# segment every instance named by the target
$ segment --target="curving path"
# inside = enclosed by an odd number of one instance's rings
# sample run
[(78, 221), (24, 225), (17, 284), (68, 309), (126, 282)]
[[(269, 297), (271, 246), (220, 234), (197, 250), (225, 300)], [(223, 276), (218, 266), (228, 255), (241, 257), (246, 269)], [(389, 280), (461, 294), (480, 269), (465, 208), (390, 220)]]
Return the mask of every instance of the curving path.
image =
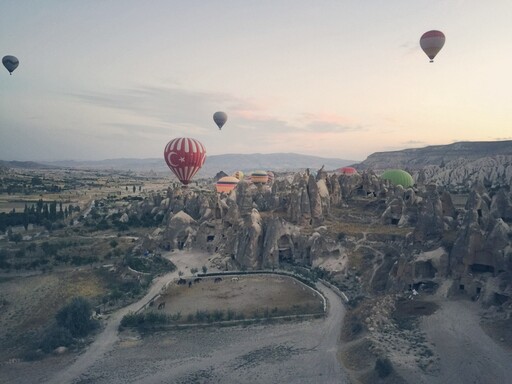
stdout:
[(177, 270), (156, 280), (149, 293), (140, 301), (118, 311), (111, 316), (104, 330), (83, 354), (79, 356), (73, 364), (49, 378), (47, 382), (56, 383), (170, 383), (204, 382), (229, 384), (233, 383), (349, 383), (337, 357), (341, 327), (345, 311), (340, 298), (325, 285), (317, 284), (329, 302), (329, 311), (325, 318), (306, 321), (267, 325), (236, 326), (225, 328), (214, 327), (163, 332), (150, 335), (141, 340), (131, 339), (120, 339), (117, 329), (123, 315), (137, 309), (158, 293), (168, 280), (178, 276), (178, 270), (184, 271), (186, 266), (199, 268), (207, 263), (207, 254), (190, 252), (176, 252), (168, 255), (177, 266)]
[(87, 349), (84, 353), (78, 356), (77, 360), (71, 365), (64, 370), (57, 373), (46, 382), (52, 383), (70, 383), (84, 372), (98, 360), (102, 359), (105, 354), (113, 349), (119, 338), (118, 329), (122, 318), (130, 312), (134, 312), (140, 308), (152, 298), (160, 292), (166, 283), (173, 279), (178, 278), (178, 271), (184, 271), (188, 268), (199, 268), (208, 263), (207, 255), (202, 253), (182, 251), (180, 252), (169, 252), (163, 255), (172, 261), (177, 266), (176, 270), (156, 278), (147, 294), (141, 300), (126, 307), (122, 308), (110, 315), (102, 332), (97, 336), (95, 340)]

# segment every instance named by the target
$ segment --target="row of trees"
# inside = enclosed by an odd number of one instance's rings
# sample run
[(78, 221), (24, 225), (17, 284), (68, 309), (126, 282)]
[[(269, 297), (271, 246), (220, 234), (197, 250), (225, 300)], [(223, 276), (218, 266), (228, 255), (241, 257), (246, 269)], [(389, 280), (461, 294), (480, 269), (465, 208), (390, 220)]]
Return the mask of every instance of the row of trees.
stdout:
[(64, 206), (62, 202), (44, 202), (41, 198), (36, 204), (32, 204), (30, 207), (26, 204), (23, 212), (18, 213), (15, 209), (8, 213), (0, 213), (0, 231), (5, 232), (8, 227), (23, 225), (26, 231), (28, 228), (29, 224), (42, 225), (51, 230), (51, 224), (57, 221), (66, 219), (74, 212), (80, 212), (80, 208), (78, 205), (74, 206), (71, 204)]

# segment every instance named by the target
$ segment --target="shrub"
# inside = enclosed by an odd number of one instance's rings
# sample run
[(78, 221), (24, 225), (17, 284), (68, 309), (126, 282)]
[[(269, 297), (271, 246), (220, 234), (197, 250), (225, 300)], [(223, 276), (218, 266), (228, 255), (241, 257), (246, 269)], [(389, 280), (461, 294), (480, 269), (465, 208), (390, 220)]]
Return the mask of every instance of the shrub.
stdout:
[(380, 378), (384, 378), (389, 376), (393, 371), (393, 367), (391, 361), (387, 358), (378, 358), (376, 361), (375, 366), (375, 370)]
[(82, 337), (87, 335), (91, 331), (97, 327), (97, 323), (91, 318), (92, 308), (88, 301), (82, 297), (74, 297), (72, 301), (58, 312), (56, 316), (57, 324), (61, 327), (68, 329), (73, 337)]

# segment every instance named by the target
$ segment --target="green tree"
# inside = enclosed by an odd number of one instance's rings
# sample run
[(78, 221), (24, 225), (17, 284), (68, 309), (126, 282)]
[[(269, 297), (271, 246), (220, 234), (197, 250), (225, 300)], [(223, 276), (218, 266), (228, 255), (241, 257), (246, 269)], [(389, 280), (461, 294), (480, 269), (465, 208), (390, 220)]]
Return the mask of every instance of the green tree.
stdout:
[(91, 318), (92, 308), (89, 302), (84, 297), (74, 297), (72, 301), (58, 312), (56, 316), (57, 324), (62, 327), (68, 329), (73, 337), (85, 337), (89, 332), (97, 327), (97, 323)]
[(205, 264), (204, 266), (203, 264), (202, 269), (203, 273), (206, 274), (208, 269)]

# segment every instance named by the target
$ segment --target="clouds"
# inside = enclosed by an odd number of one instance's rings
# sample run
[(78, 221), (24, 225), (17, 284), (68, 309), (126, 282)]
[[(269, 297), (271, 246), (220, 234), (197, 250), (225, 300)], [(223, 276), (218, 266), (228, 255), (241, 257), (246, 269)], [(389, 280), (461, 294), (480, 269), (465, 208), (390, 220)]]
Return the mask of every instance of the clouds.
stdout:
[[(510, 1), (500, 0), (491, 7), (484, 3), (404, 2), (369, 4), (330, 1), (285, 3), (269, 2), (222, 2), (210, 3), (158, 1), (150, 7), (140, 2), (111, 1), (103, 4), (47, 2), (43, 5), (14, 2), (0, 12), (0, 29), (5, 32), (5, 54), (17, 55), (21, 64), (12, 77), (5, 70), (0, 91), (1, 156), (31, 159), (74, 156), (89, 159), (160, 156), (164, 143), (177, 136), (191, 136), (202, 140), (210, 154), (292, 152), (360, 159), (382, 149), (448, 143), (454, 135), (462, 140), (482, 140), (510, 136), (511, 109), (509, 71), (512, 55), (502, 48), (510, 44)], [(447, 33), (447, 43), (438, 61), (431, 65), (419, 46), (419, 38), (424, 31), (438, 28)], [(230, 116), (220, 132), (211, 116), (220, 109)]]

